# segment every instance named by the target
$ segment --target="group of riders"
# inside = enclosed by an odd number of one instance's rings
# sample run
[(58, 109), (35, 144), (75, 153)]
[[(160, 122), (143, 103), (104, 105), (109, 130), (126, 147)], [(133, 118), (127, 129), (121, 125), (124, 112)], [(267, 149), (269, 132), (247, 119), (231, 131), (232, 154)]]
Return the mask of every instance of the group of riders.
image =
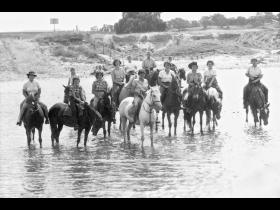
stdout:
[[(130, 55), (128, 58), (128, 62), (123, 69), (120, 59), (113, 60), (114, 69), (111, 73), (111, 77), (113, 86), (110, 90), (108, 83), (104, 79), (104, 70), (98, 69), (95, 73), (96, 80), (92, 83), (92, 94), (94, 94), (93, 107), (96, 109), (99, 100), (107, 93), (111, 95), (114, 106), (117, 110), (119, 103), (119, 96), (120, 92), (124, 86), (129, 84), (131, 87), (131, 94), (136, 97), (144, 97), (149, 88), (154, 86), (159, 85), (161, 94), (161, 102), (163, 103), (167, 91), (174, 77), (180, 82), (178, 78), (179, 71), (176, 66), (172, 62), (172, 57), (168, 57), (168, 61), (164, 62), (164, 70), (158, 71), (156, 63), (151, 57), (151, 53), (147, 51), (147, 57), (142, 64), (142, 69), (138, 70), (136, 66), (132, 63)], [(214, 62), (210, 60), (206, 63), (207, 69), (203, 75), (196, 70), (198, 70), (198, 66), (197, 62), (191, 62), (187, 67), (192, 71), (188, 73), (186, 79), (188, 86), (187, 90), (190, 97), (194, 88), (195, 87), (200, 87), (206, 90), (211, 87), (216, 89), (221, 100), (223, 97), (223, 93), (218, 84), (217, 77), (217, 73), (214, 68)], [(27, 74), (28, 80), (23, 86), (23, 94), (25, 98), (20, 107), (20, 113), (18, 118), (17, 125), (21, 125), (23, 116), (30, 102), (30, 96), (32, 95), (36, 105), (43, 111), (45, 118), (45, 124), (49, 123), (47, 106), (40, 101), (41, 88), (39, 84), (35, 79), (36, 73), (32, 71)], [(70, 68), (71, 74), (68, 82), (68, 86), (70, 89), (69, 96), (69, 101), (65, 101), (65, 103), (69, 103), (72, 113), (73, 118), (76, 119), (74, 128), (77, 129), (78, 126), (77, 121), (79, 114), (79, 110), (81, 110), (83, 105), (86, 101), (86, 97), (84, 89), (80, 85), (80, 78), (76, 73), (74, 68)], [(248, 100), (252, 87), (258, 85), (262, 90), (265, 96), (265, 103), (268, 104), (268, 90), (260, 81), (263, 76), (261, 69), (258, 66), (258, 60), (254, 58), (251, 61), (252, 66), (247, 71), (246, 76), (249, 77), (249, 82), (244, 89), (243, 99), (244, 107), (247, 110), (249, 104)], [(138, 112), (135, 112), (135, 117), (137, 117)], [(157, 77), (153, 76), (157, 73)]]

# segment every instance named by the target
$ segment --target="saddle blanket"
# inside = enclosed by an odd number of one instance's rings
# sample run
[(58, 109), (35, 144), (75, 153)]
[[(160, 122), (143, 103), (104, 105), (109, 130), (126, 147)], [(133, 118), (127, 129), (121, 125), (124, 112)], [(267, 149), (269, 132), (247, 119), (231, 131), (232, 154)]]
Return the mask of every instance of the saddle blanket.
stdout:
[(71, 117), (72, 116), (72, 112), (70, 107), (68, 106), (67, 106), (63, 113), (63, 116), (67, 116)]

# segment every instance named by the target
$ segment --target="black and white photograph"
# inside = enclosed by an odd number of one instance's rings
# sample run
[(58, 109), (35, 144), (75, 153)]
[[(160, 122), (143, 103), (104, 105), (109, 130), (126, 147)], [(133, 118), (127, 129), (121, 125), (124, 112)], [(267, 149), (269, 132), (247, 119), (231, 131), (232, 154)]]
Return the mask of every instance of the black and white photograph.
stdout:
[(280, 104), (279, 94), (280, 84), (280, 12), (0, 12), (0, 198), (276, 198), (280, 197), (280, 134), (279, 130)]

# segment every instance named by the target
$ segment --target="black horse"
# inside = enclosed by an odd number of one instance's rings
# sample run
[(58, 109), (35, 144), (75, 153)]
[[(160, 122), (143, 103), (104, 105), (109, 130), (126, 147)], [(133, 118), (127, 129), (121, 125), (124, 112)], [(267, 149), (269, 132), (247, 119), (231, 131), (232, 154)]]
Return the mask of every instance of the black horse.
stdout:
[[(35, 97), (37, 96), (29, 95), (26, 99), (26, 104), (27, 102), (28, 106), (23, 115), (23, 121), (26, 132), (27, 138), (27, 142), (29, 149), (30, 147), (31, 139), (35, 140), (34, 139), (35, 131), (35, 127), (38, 131), (40, 147), (41, 149), (42, 147), (42, 135), (41, 137), (43, 127), (44, 119), (44, 115), (43, 110), (39, 107), (37, 102), (35, 102)], [(31, 137), (31, 133), (33, 134), (32, 139)]]
[[(64, 103), (57, 103), (50, 108), (49, 112), (49, 116), (51, 131), (51, 136), (52, 146), (54, 146), (54, 139), (58, 144), (59, 142), (59, 136), (61, 131), (63, 127), (63, 125), (65, 125), (69, 127), (74, 127), (74, 121), (72, 116), (66, 115), (64, 114), (66, 109), (70, 110), (69, 105), (68, 105)], [(89, 132), (93, 124), (98, 125), (102, 125), (103, 121), (101, 116), (97, 111), (92, 108), (86, 103), (84, 105), (84, 110), (83, 108), (82, 113), (78, 118), (78, 127), (77, 148), (79, 144), (82, 131), (85, 129), (84, 142), (84, 146), (86, 146), (88, 135)]]
[[(196, 122), (195, 120), (195, 116), (198, 111), (200, 115), (200, 133), (203, 134), (203, 127), (202, 129), (203, 121), (203, 114), (207, 109), (207, 96), (205, 92), (201, 86), (197, 85), (195, 85), (192, 89), (192, 93), (188, 95), (188, 99), (183, 101), (184, 109), (184, 129), (186, 132), (186, 121), (189, 126), (192, 134), (194, 133), (194, 126)], [(189, 92), (186, 88), (183, 92), (183, 98), (185, 98), (185, 95)]]
[[(269, 105), (270, 104), (266, 105), (265, 100), (265, 96), (260, 86), (256, 85), (254, 85), (251, 90), (248, 102), (249, 100), (249, 105), (250, 107), (254, 118), (255, 126), (256, 127), (258, 121), (260, 123), (260, 127), (262, 124), (262, 120), (264, 121), (264, 125), (266, 125), (268, 124), (269, 112)], [(248, 109), (246, 109), (246, 122), (248, 122)]]
[[(115, 122), (115, 112), (114, 108), (112, 104), (111, 97), (109, 93), (105, 93), (103, 97), (98, 101), (97, 106), (97, 110), (101, 115), (103, 120), (103, 124), (102, 125), (98, 124), (94, 124), (93, 127), (92, 132), (93, 130), (93, 135), (95, 135), (96, 136), (101, 127), (103, 128), (104, 140), (106, 137), (106, 127), (105, 123), (108, 122), (108, 127), (107, 132), (108, 130), (108, 136), (110, 136), (111, 132), (111, 126), (112, 122)], [(89, 102), (92, 107), (93, 99)]]
[[(174, 77), (172, 77), (172, 81), (167, 91), (165, 99), (163, 103), (162, 120), (162, 127), (164, 130), (164, 123), (165, 113), (167, 113), (168, 122), (169, 126), (169, 138), (171, 135), (171, 127), (172, 126), (171, 119), (171, 114), (174, 114), (174, 135), (176, 135), (177, 124), (177, 120), (180, 112), (181, 106), (182, 97), (180, 89), (180, 87), (176, 78)], [(157, 131), (157, 127), (156, 125), (156, 129)]]

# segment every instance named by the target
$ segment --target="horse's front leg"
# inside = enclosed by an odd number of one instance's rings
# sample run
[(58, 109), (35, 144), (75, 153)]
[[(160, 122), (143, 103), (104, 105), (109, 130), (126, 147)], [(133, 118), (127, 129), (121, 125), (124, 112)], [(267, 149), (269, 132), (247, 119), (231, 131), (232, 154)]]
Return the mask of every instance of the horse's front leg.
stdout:
[(33, 128), (32, 131), (32, 139), (34, 143), (35, 133), (35, 128)]
[(106, 138), (106, 124), (105, 126), (106, 122), (104, 120), (103, 125), (103, 129), (104, 141)]
[(153, 124), (154, 123), (150, 122), (150, 137), (151, 143), (151, 147), (153, 147)]
[(141, 137), (141, 147), (143, 150), (144, 146), (143, 148), (144, 136), (144, 125), (141, 121), (140, 123)]
[(41, 149), (42, 147), (42, 132), (43, 126), (41, 126), (38, 130), (39, 141), (40, 147)]
[(79, 126), (78, 130), (77, 143), (76, 147), (77, 145), (77, 148), (80, 142), (80, 139), (83, 128), (80, 128)]
[(248, 113), (249, 111), (247, 106), (246, 111), (246, 123), (248, 123)]
[(174, 134), (176, 137), (177, 133), (177, 120), (179, 115), (179, 111), (178, 113), (175, 113), (174, 120)]
[(165, 115), (165, 111), (162, 111), (162, 129), (166, 128), (165, 127), (164, 122)]
[(208, 129), (208, 131), (211, 131), (210, 125), (211, 119), (211, 110), (207, 110), (206, 113), (206, 126)]
[(203, 111), (198, 112), (200, 113), (200, 132), (202, 136), (203, 134)]
[(124, 117), (122, 117), (121, 120), (122, 133), (124, 140), (124, 144), (126, 144), (126, 132), (125, 134), (126, 129), (127, 119)]
[(110, 138), (111, 134), (111, 123), (113, 122), (109, 121), (108, 124), (108, 135)]
[(191, 134), (194, 135), (194, 127), (196, 122), (195, 119), (195, 113), (194, 115), (193, 113), (192, 120), (190, 123)]
[(90, 131), (90, 128), (92, 127), (87, 127), (86, 129), (85, 127), (84, 140), (84, 147), (88, 146), (87, 145), (88, 135)]
[(127, 125), (126, 132), (128, 141), (129, 147), (131, 142), (130, 139), (130, 131), (133, 125), (133, 123), (129, 122), (128, 127)]
[(167, 116), (169, 129), (169, 137), (171, 137), (171, 128), (172, 124), (171, 119), (171, 113), (167, 112)]
[(216, 116), (213, 111), (213, 131), (215, 131), (216, 121)]
[(29, 148), (30, 148), (31, 138), (31, 129), (27, 129), (26, 127), (27, 142)]

